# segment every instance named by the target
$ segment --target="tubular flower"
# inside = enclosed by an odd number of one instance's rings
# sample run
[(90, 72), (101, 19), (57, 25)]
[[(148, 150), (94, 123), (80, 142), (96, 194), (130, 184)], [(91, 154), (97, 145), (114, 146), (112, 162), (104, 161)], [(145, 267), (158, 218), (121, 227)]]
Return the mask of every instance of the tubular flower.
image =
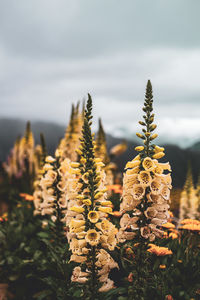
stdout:
[(88, 214), (88, 219), (89, 219), (91, 223), (97, 223), (99, 219), (99, 215), (97, 211), (90, 211)]
[(145, 171), (141, 171), (138, 175), (138, 179), (143, 186), (149, 186), (151, 183), (152, 179), (150, 173), (150, 172)]
[(86, 235), (85, 238), (86, 242), (88, 242), (91, 246), (95, 246), (99, 243), (100, 237), (99, 231), (98, 233), (95, 229), (91, 229), (89, 230), (88, 230)]
[(142, 165), (144, 169), (144, 170), (149, 171), (153, 171), (155, 168), (155, 164), (153, 160), (149, 157), (145, 157), (147, 158), (144, 158)]
[[(71, 183), (72, 189), (66, 191), (66, 195), (68, 207), (65, 217), (66, 224), (69, 229), (67, 233), (67, 237), (72, 253), (70, 261), (74, 261), (80, 264), (84, 262), (87, 268), (86, 275), (82, 270), (82, 265), (74, 269), (71, 280), (77, 282), (84, 283), (90, 280), (93, 291), (97, 291), (97, 280), (103, 284), (99, 291), (107, 290), (115, 286), (113, 281), (109, 279), (109, 273), (111, 269), (117, 266), (106, 250), (113, 251), (116, 245), (116, 239), (117, 229), (111, 222), (107, 220), (108, 213), (112, 213), (112, 203), (107, 200), (106, 178), (104, 165), (99, 158), (95, 157), (94, 139), (91, 130), (91, 114), (92, 104), (90, 95), (88, 95), (88, 100), (84, 116), (84, 121), (82, 131), (83, 135), (80, 141), (80, 146), (78, 150), (79, 158), (77, 163), (71, 163)], [(101, 264), (100, 261), (105, 256), (108, 260), (105, 264)]]
[[(168, 212), (169, 206), (171, 183), (171, 177), (170, 173), (171, 169), (169, 163), (159, 163), (156, 157), (158, 158), (164, 155), (164, 148), (152, 144), (150, 143), (158, 136), (153, 133), (157, 125), (153, 124), (154, 118), (152, 103), (153, 105), (152, 87), (150, 81), (148, 81), (145, 101), (143, 110), (145, 111), (144, 120), (139, 122), (144, 127), (142, 130), (144, 134), (137, 134), (138, 137), (142, 139), (144, 145), (136, 148), (141, 152), (135, 158), (126, 164), (126, 168), (123, 179), (123, 188), (122, 201), (120, 205), (120, 209), (121, 213), (125, 213), (121, 220), (120, 225), (121, 226), (118, 235), (118, 241), (123, 243), (127, 239), (141, 237), (145, 240), (153, 241), (157, 237), (162, 237), (164, 233), (164, 230), (159, 228), (162, 224), (166, 223), (169, 216)], [(131, 224), (129, 223), (133, 220)]]

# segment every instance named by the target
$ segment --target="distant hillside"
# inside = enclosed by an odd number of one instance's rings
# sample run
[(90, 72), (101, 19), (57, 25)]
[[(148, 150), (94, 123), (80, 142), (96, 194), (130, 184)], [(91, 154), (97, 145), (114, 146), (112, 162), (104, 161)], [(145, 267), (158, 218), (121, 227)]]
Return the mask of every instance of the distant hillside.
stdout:
[[(165, 145), (166, 155), (163, 159), (164, 162), (169, 161), (172, 167), (172, 173), (173, 185), (176, 187), (182, 187), (184, 183), (186, 174), (188, 161), (191, 161), (195, 183), (196, 183), (198, 175), (200, 172), (200, 142), (187, 149), (183, 149), (175, 145)], [(0, 119), (0, 160), (3, 161), (5, 160), (16, 138), (24, 133), (26, 122), (21, 120), (5, 119)], [(56, 146), (57, 146), (59, 141), (63, 136), (65, 131), (65, 127), (57, 124), (44, 122), (32, 122), (31, 126), (34, 133), (35, 139), (38, 144), (39, 142), (40, 131), (44, 133), (48, 150), (50, 154), (53, 154)], [(127, 161), (132, 159), (136, 154), (133, 148), (137, 145), (136, 142), (131, 141), (127, 141), (128, 145), (127, 151), (123, 154), (115, 159), (116, 163), (122, 172)], [(110, 135), (107, 135), (107, 144), (109, 149), (113, 146), (122, 141), (123, 140), (119, 138), (115, 138)]]
[[(13, 146), (13, 144), (17, 137), (23, 135), (26, 127), (26, 122), (22, 120), (16, 119), (0, 119), (0, 160), (4, 161), (8, 155), (9, 151)], [(56, 145), (57, 145), (59, 141), (63, 136), (65, 131), (65, 127), (54, 123), (48, 122), (43, 122), (39, 121), (41, 122), (32, 122), (31, 125), (36, 143), (40, 143), (40, 133), (43, 133), (45, 137), (46, 142), (49, 153), (53, 153)]]

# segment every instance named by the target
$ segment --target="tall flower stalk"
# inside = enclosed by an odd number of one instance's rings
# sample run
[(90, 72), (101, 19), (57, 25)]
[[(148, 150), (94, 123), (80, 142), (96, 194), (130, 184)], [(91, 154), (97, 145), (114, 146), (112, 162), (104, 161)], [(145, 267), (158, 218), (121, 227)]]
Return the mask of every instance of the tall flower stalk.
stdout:
[(55, 224), (55, 228), (58, 236), (63, 237), (63, 232), (65, 221), (65, 216), (67, 208), (66, 191), (66, 186), (68, 171), (70, 167), (70, 160), (66, 159), (62, 162), (60, 150), (56, 150), (55, 154), (55, 158), (51, 156), (47, 156), (45, 159), (45, 163), (41, 171), (42, 176), (38, 184), (39, 188), (36, 189), (34, 194), (35, 214), (40, 214), (44, 216), (49, 215), (51, 219)]
[(21, 191), (31, 193), (33, 192), (33, 183), (36, 177), (40, 162), (40, 155), (42, 154), (42, 150), (40, 145), (35, 146), (34, 137), (31, 128), (30, 122), (27, 122), (26, 129), (23, 137), (17, 139), (11, 152), (8, 158), (7, 162), (3, 163), (3, 166), (13, 184), (17, 183), (17, 188), (20, 187)]
[(198, 193), (195, 189), (194, 187), (192, 171), (191, 165), (189, 162), (188, 167), (185, 183), (181, 195), (180, 200), (179, 219), (181, 221), (184, 219), (192, 219), (196, 217), (197, 204), (198, 200)]
[(66, 130), (64, 138), (62, 138), (58, 147), (59, 151), (60, 149), (62, 154), (60, 159), (65, 160), (63, 159), (68, 158), (72, 161), (77, 161), (78, 157), (78, 156), (75, 150), (77, 149), (80, 144), (81, 131), (83, 123), (84, 114), (83, 112), (79, 110), (79, 102), (76, 107), (73, 104), (72, 107), (71, 114), (69, 123)]
[(121, 228), (118, 236), (121, 241), (130, 240), (136, 237), (140, 239), (140, 241), (153, 241), (157, 237), (162, 237), (163, 231), (158, 227), (166, 222), (169, 216), (168, 212), (171, 186), (171, 177), (170, 173), (166, 174), (167, 171), (171, 171), (169, 163), (159, 163), (158, 159), (164, 157), (164, 148), (158, 146), (152, 143), (157, 136), (157, 134), (152, 132), (157, 128), (154, 123), (152, 86), (150, 81), (148, 80), (143, 110), (145, 113), (143, 117), (143, 121), (138, 122), (142, 127), (142, 133), (135, 134), (143, 141), (143, 146), (138, 146), (134, 149), (140, 153), (131, 161), (127, 163), (125, 169), (126, 169), (123, 180), (123, 200), (120, 207), (122, 212), (126, 212), (121, 219)]
[(104, 168), (106, 175), (106, 185), (109, 186), (113, 185), (114, 183), (114, 171), (116, 170), (116, 166), (112, 161), (111, 163), (110, 158), (108, 154), (107, 147), (106, 138), (106, 134), (105, 134), (101, 119), (99, 119), (99, 126), (98, 131), (96, 135), (95, 146), (95, 155), (96, 157), (101, 159), (101, 161), (105, 164)]
[(156, 237), (161, 237), (165, 234), (160, 226), (164, 223), (166, 223), (169, 216), (168, 212), (171, 186), (171, 175), (167, 172), (171, 171), (169, 163), (159, 163), (158, 160), (164, 156), (164, 148), (158, 146), (152, 143), (158, 135), (153, 131), (157, 128), (154, 122), (152, 85), (149, 80), (147, 84), (143, 112), (144, 110), (143, 121), (138, 121), (142, 128), (142, 133), (135, 134), (143, 141), (143, 145), (135, 148), (139, 153), (134, 159), (126, 164), (126, 169), (123, 180), (123, 199), (120, 208), (123, 215), (120, 221), (120, 229), (118, 233), (118, 240), (123, 243), (134, 239), (138, 246), (134, 249), (135, 257), (135, 277), (133, 289), (130, 293), (131, 297), (134, 295), (134, 299), (142, 299), (145, 285), (146, 285), (146, 277), (148, 273), (146, 257), (146, 252), (148, 243), (154, 241)]
[(111, 257), (107, 250), (112, 251), (116, 245), (116, 236), (117, 230), (113, 224), (107, 220), (108, 214), (112, 213), (111, 202), (106, 199), (105, 178), (105, 174), (102, 168), (104, 165), (99, 158), (95, 158), (94, 143), (94, 139), (91, 131), (92, 117), (91, 113), (92, 109), (92, 100), (89, 94), (86, 108), (82, 132), (81, 145), (77, 151), (79, 155), (79, 162), (75, 163), (71, 163), (71, 173), (75, 174), (74, 181), (74, 191), (76, 192), (70, 200), (71, 193), (68, 200), (69, 202), (69, 211), (67, 212), (66, 221), (69, 227), (68, 240), (70, 244), (70, 250), (72, 251), (71, 260), (81, 264), (73, 270), (72, 282), (86, 283), (85, 294), (91, 299), (95, 299), (98, 291), (106, 291), (114, 287), (113, 282), (109, 277), (109, 270), (118, 266)]

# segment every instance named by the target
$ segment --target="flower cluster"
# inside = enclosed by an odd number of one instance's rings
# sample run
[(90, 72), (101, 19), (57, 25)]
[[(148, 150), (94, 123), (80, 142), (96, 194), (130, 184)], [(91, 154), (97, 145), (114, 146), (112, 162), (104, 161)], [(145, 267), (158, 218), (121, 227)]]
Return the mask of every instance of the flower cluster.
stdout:
[(20, 139), (18, 137), (16, 141), (9, 157), (7, 161), (3, 165), (10, 178), (14, 176), (14, 177), (18, 178), (20, 177), (25, 173), (32, 175), (35, 174), (36, 170), (38, 167), (38, 162), (37, 158), (39, 154), (39, 146), (34, 147), (34, 139), (33, 134), (30, 127), (30, 123), (28, 122), (24, 136)]
[(81, 113), (79, 110), (79, 102), (75, 108), (73, 104), (72, 106), (72, 110), (69, 124), (67, 127), (65, 135), (63, 139), (61, 139), (58, 149), (61, 150), (62, 154), (62, 159), (68, 158), (72, 161), (77, 161), (78, 157), (78, 155), (75, 150), (77, 149), (80, 144), (81, 131), (83, 123), (84, 113), (84, 109)]
[(141, 153), (132, 160), (127, 163), (125, 169), (126, 169), (123, 180), (123, 200), (120, 206), (120, 210), (125, 213), (121, 219), (120, 224), (121, 227), (118, 234), (118, 238), (120, 242), (124, 242), (126, 240), (130, 240), (137, 236), (152, 241), (157, 237), (161, 237), (164, 233), (160, 226), (164, 223), (166, 223), (169, 216), (168, 212), (171, 184), (171, 177), (170, 173), (171, 169), (169, 163), (159, 163), (158, 159), (164, 157), (164, 148), (155, 145), (151, 145), (151, 141), (153, 141), (158, 135), (153, 133), (156, 127), (153, 123), (154, 119), (154, 114), (152, 114), (152, 106), (153, 100), (151, 83), (148, 81), (146, 93), (146, 97), (143, 110), (145, 113), (144, 117), (144, 122), (139, 122), (143, 127), (143, 134), (137, 133), (136, 135), (144, 141), (144, 146), (138, 146), (134, 149)]
[(18, 179), (24, 176), (27, 181), (30, 180), (30, 186), (32, 190), (32, 185), (33, 181), (37, 175), (41, 166), (41, 162), (43, 153), (41, 145), (37, 145), (35, 146), (33, 134), (30, 127), (30, 123), (28, 122), (24, 136), (20, 139), (18, 137), (8, 158), (7, 162), (3, 163), (3, 166), (8, 175), (12, 179), (16, 178)]
[(198, 188), (195, 190), (193, 182), (192, 169), (190, 164), (189, 164), (185, 182), (182, 193), (181, 194), (180, 201), (179, 220), (181, 221), (184, 219), (188, 218), (192, 218), (199, 217), (198, 210), (198, 204), (199, 196), (198, 198), (199, 193)]
[(184, 230), (196, 231), (200, 231), (200, 222), (199, 220), (189, 219), (185, 219), (181, 221), (181, 226), (178, 228)]
[(97, 287), (96, 278), (103, 284), (98, 291), (105, 291), (113, 287), (113, 282), (109, 278), (109, 271), (113, 268), (118, 267), (110, 255), (107, 250), (112, 251), (116, 245), (116, 236), (117, 230), (113, 224), (107, 218), (108, 214), (112, 213), (111, 202), (106, 199), (105, 177), (105, 173), (102, 168), (104, 165), (99, 158), (95, 158), (94, 143), (93, 137), (91, 133), (91, 118), (92, 101), (89, 94), (85, 115), (83, 130), (83, 135), (79, 149), (77, 150), (80, 158), (79, 162), (71, 163), (71, 168), (70, 173), (74, 174), (71, 184), (74, 186), (73, 193), (67, 194), (68, 204), (68, 210), (66, 214), (66, 223), (70, 229), (67, 236), (70, 246), (70, 250), (72, 251), (71, 260), (81, 264), (81, 267), (75, 267), (71, 280), (75, 282), (90, 282), (92, 291)]
[(50, 215), (53, 222), (61, 221), (65, 222), (64, 216), (66, 213), (67, 206), (66, 195), (66, 180), (69, 168), (70, 168), (70, 163), (69, 159), (65, 159), (63, 162), (60, 158), (60, 151), (57, 150), (54, 158), (51, 156), (47, 156), (41, 173), (43, 174), (38, 185), (39, 185), (40, 189), (36, 189), (34, 193), (35, 214)]

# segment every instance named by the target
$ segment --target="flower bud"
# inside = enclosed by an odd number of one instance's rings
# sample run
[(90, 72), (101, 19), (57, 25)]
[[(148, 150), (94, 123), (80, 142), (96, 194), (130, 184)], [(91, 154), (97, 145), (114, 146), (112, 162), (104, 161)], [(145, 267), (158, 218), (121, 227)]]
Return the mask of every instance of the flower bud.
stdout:
[(135, 150), (139, 152), (144, 150), (144, 146), (139, 146), (135, 147)]
[(142, 134), (138, 133), (136, 133), (136, 136), (143, 139), (144, 137)]
[(153, 134), (150, 139), (150, 140), (154, 140), (153, 139), (157, 138), (158, 134)]
[(153, 155), (154, 160), (155, 159), (159, 159), (165, 156), (165, 153), (163, 152), (159, 152)]

